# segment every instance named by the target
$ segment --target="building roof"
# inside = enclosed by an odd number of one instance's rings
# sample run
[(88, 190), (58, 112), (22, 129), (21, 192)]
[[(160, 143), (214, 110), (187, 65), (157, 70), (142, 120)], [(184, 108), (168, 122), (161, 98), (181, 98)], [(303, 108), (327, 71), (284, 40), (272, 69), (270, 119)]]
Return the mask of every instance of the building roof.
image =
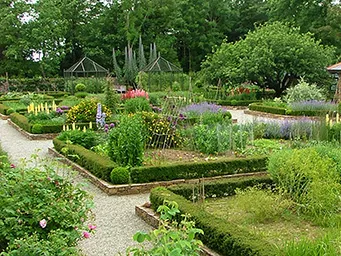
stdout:
[(328, 67), (327, 66), (327, 71), (331, 73), (341, 73), (341, 62), (339, 63), (337, 63)]
[(153, 61), (145, 66), (141, 71), (146, 72), (182, 72), (182, 69), (173, 64), (162, 57), (160, 56)]
[(81, 60), (76, 63), (66, 70), (65, 69), (64, 73), (109, 73), (109, 71), (89, 58), (87, 57), (83, 57)]

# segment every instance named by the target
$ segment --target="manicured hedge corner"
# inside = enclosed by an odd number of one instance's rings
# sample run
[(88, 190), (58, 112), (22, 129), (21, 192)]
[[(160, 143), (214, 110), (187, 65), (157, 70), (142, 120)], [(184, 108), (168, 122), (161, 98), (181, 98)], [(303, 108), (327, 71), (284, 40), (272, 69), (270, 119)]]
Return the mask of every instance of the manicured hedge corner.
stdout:
[(249, 106), (249, 104), (257, 102), (261, 102), (261, 100), (219, 100), (215, 102), (218, 104), (224, 106)]
[(4, 115), (7, 115), (7, 111), (9, 108), (9, 107), (3, 104), (0, 104), (0, 113)]
[(21, 128), (26, 131), (30, 133), (32, 128), (32, 126), (29, 122), (29, 120), (25, 116), (15, 112), (11, 114), (10, 113), (10, 118), (12, 122), (16, 124)]
[[(229, 178), (221, 180), (209, 181), (204, 181), (205, 193), (205, 197), (208, 198), (214, 196), (218, 198), (223, 197), (235, 195), (235, 191), (237, 188), (244, 189), (248, 187), (252, 187), (257, 185), (268, 186), (273, 186), (274, 184), (272, 179), (267, 175), (261, 176), (250, 176), (234, 178)], [(192, 200), (193, 194), (193, 184), (182, 184), (168, 187), (169, 190), (175, 193), (184, 197), (188, 200)]]
[(180, 195), (177, 195), (163, 187), (159, 187), (151, 190), (150, 199), (154, 211), (160, 205), (162, 205), (164, 200), (175, 201), (179, 204), (179, 210), (183, 213), (190, 214), (196, 224), (196, 227), (200, 228), (204, 231), (204, 235), (199, 237), (205, 245), (223, 255), (234, 256), (274, 256), (276, 249), (266, 241), (235, 225), (222, 220), (207, 212), (197, 205), (190, 202)]
[(196, 178), (209, 177), (232, 174), (264, 171), (266, 168), (267, 157), (251, 157), (249, 158), (245, 158), (229, 159), (211, 162), (188, 163), (182, 164), (160, 166), (142, 167), (135, 167), (131, 168), (131, 178), (133, 183), (142, 183), (158, 181), (164, 181), (180, 179), (191, 179)]
[(55, 138), (53, 141), (54, 147), (56, 150), (86, 169), (99, 178), (110, 182), (110, 174), (113, 169), (118, 166), (115, 162), (111, 161), (109, 158), (101, 156), (92, 151), (88, 150), (82, 146), (78, 145), (67, 144), (60, 140)]
[(286, 115), (286, 110), (285, 108), (269, 106), (264, 105), (260, 103), (253, 103), (249, 105), (249, 110), (264, 112), (269, 113), (275, 114)]

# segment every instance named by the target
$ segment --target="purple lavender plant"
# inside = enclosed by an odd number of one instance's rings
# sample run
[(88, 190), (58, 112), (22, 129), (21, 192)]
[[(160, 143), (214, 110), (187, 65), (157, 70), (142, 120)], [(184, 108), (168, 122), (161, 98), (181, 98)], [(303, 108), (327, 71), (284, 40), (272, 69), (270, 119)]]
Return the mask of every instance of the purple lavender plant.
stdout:
[(209, 103), (207, 102), (201, 102), (203, 103), (193, 104), (189, 105), (181, 109), (181, 112), (187, 114), (198, 115), (202, 114), (206, 112), (216, 113), (221, 112), (219, 113), (227, 112), (227, 110), (218, 105)]
[(337, 106), (336, 104), (332, 102), (328, 102), (315, 100), (305, 100), (307, 101), (294, 102), (290, 104), (289, 103), (289, 108), (293, 111), (335, 111), (337, 110)]

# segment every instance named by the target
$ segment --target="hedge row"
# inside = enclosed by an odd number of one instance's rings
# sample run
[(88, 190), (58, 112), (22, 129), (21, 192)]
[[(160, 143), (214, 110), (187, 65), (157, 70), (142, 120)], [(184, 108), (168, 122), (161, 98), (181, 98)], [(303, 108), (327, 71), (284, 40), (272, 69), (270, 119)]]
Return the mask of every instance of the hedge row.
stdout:
[[(273, 181), (270, 177), (266, 176), (246, 176), (248, 177), (229, 178), (221, 180), (211, 181), (204, 181), (205, 195), (206, 198), (211, 197), (214, 195), (218, 198), (223, 197), (234, 195), (237, 188), (244, 189), (248, 187), (251, 187), (256, 185), (263, 184), (267, 186), (273, 185)], [(192, 184), (182, 184), (180, 185), (172, 186), (168, 188), (171, 191), (184, 197), (189, 200), (192, 200), (193, 194), (193, 190), (195, 190), (195, 186)]]
[[(26, 116), (23, 115), (16, 112), (15, 113), (11, 113), (10, 116), (11, 121), (18, 125), (21, 128), (26, 131), (30, 133), (36, 134), (57, 133), (61, 132), (63, 129), (63, 125), (61, 124), (31, 124)], [(76, 123), (76, 126), (80, 128), (82, 130), (84, 126), (88, 129), (89, 123)], [(92, 127), (96, 130), (97, 128), (96, 126)], [(71, 126), (70, 123), (69, 126)]]
[(165, 181), (179, 179), (188, 179), (217, 176), (230, 174), (254, 172), (262, 171), (266, 170), (266, 165), (267, 157), (252, 157), (248, 158), (227, 159), (211, 162), (206, 162), (186, 163), (160, 166), (140, 167), (135, 167), (131, 168), (131, 176), (132, 182), (136, 182), (141, 183), (159, 181)]
[(9, 108), (9, 107), (3, 104), (0, 104), (0, 113), (4, 115), (7, 115), (7, 111)]
[(213, 102), (219, 105), (226, 106), (249, 106), (249, 104), (254, 103), (261, 102), (261, 100), (210, 100), (208, 101)]
[(11, 121), (19, 126), (19, 127), (28, 132), (31, 132), (32, 128), (32, 126), (29, 122), (29, 120), (25, 116), (15, 112), (13, 113), (11, 113), (10, 116)]
[[(65, 88), (65, 79), (63, 78), (22, 78), (18, 79), (9, 79), (8, 82), (8, 90), (11, 91), (17, 91), (24, 92), (28, 91), (32, 92), (39, 91), (37, 92), (44, 91), (63, 91)], [(0, 78), (0, 91), (3, 90), (7, 89), (7, 82), (6, 78)]]
[(260, 103), (253, 103), (249, 105), (249, 109), (255, 111), (265, 112), (268, 113), (284, 115), (286, 114), (286, 110), (285, 108), (269, 106), (264, 105)]
[(99, 178), (110, 182), (110, 174), (113, 169), (119, 166), (107, 157), (101, 156), (92, 151), (88, 150), (85, 148), (79, 145), (66, 144), (66, 143), (60, 140), (55, 138), (53, 141), (54, 147), (57, 151), (61, 153), (71, 160), (83, 167)]
[(199, 237), (205, 245), (214, 250), (222, 255), (235, 256), (269, 256), (276, 255), (276, 249), (270, 244), (259, 236), (257, 236), (244, 229), (243, 229), (232, 223), (227, 222), (205, 211), (197, 205), (190, 202), (183, 197), (172, 192), (163, 187), (159, 187), (152, 190), (150, 195), (150, 199), (153, 209), (156, 210), (158, 206), (163, 204), (164, 200), (175, 201), (178, 203), (179, 209), (182, 213), (190, 214), (195, 222), (196, 226), (204, 231), (204, 235)]
[(287, 110), (286, 113), (287, 115), (296, 116), (322, 116), (326, 115), (329, 111), (325, 110), (307, 110), (301, 111)]

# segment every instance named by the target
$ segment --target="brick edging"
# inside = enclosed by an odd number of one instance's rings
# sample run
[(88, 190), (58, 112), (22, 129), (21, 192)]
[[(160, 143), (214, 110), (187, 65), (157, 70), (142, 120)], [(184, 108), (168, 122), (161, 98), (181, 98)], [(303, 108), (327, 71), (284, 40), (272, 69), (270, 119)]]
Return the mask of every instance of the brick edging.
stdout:
[(9, 119), (9, 116), (5, 115), (4, 115), (0, 113), (0, 119), (5, 120)]
[[(154, 228), (158, 228), (160, 222), (159, 215), (153, 211), (153, 209), (142, 206), (135, 206), (135, 214), (143, 220), (149, 225), (153, 227)], [(205, 256), (219, 256), (221, 255), (217, 253), (210, 249), (205, 246), (202, 246), (201, 248), (200, 255)]]
[(15, 129), (27, 138), (31, 140), (49, 140), (55, 138), (58, 134), (59, 133), (41, 134), (32, 134), (26, 131), (20, 127), (12, 121), (9, 119), (7, 119), (8, 124), (15, 128)]
[(303, 118), (307, 118), (313, 120), (319, 120), (320, 118), (321, 117), (311, 116), (298, 116), (282, 115), (269, 113), (265, 112), (249, 110), (244, 110), (244, 114), (253, 115), (253, 116), (269, 118), (276, 119), (283, 119), (281, 120), (287, 119), (298, 120)]
[(169, 181), (163, 181), (147, 183), (117, 185), (113, 185), (105, 181), (98, 178), (90, 172), (79, 165), (70, 160), (52, 148), (48, 148), (48, 153), (55, 157), (60, 161), (70, 166), (77, 171), (83, 176), (89, 179), (93, 184), (99, 188), (104, 192), (109, 195), (123, 195), (144, 193), (148, 193), (153, 188), (161, 186), (166, 186), (164, 187), (180, 184), (193, 184), (197, 183), (201, 180), (209, 181), (222, 179), (225, 178), (230, 178), (252, 176), (262, 176), (267, 174), (267, 172), (244, 173), (227, 175), (197, 179), (181, 179)]

